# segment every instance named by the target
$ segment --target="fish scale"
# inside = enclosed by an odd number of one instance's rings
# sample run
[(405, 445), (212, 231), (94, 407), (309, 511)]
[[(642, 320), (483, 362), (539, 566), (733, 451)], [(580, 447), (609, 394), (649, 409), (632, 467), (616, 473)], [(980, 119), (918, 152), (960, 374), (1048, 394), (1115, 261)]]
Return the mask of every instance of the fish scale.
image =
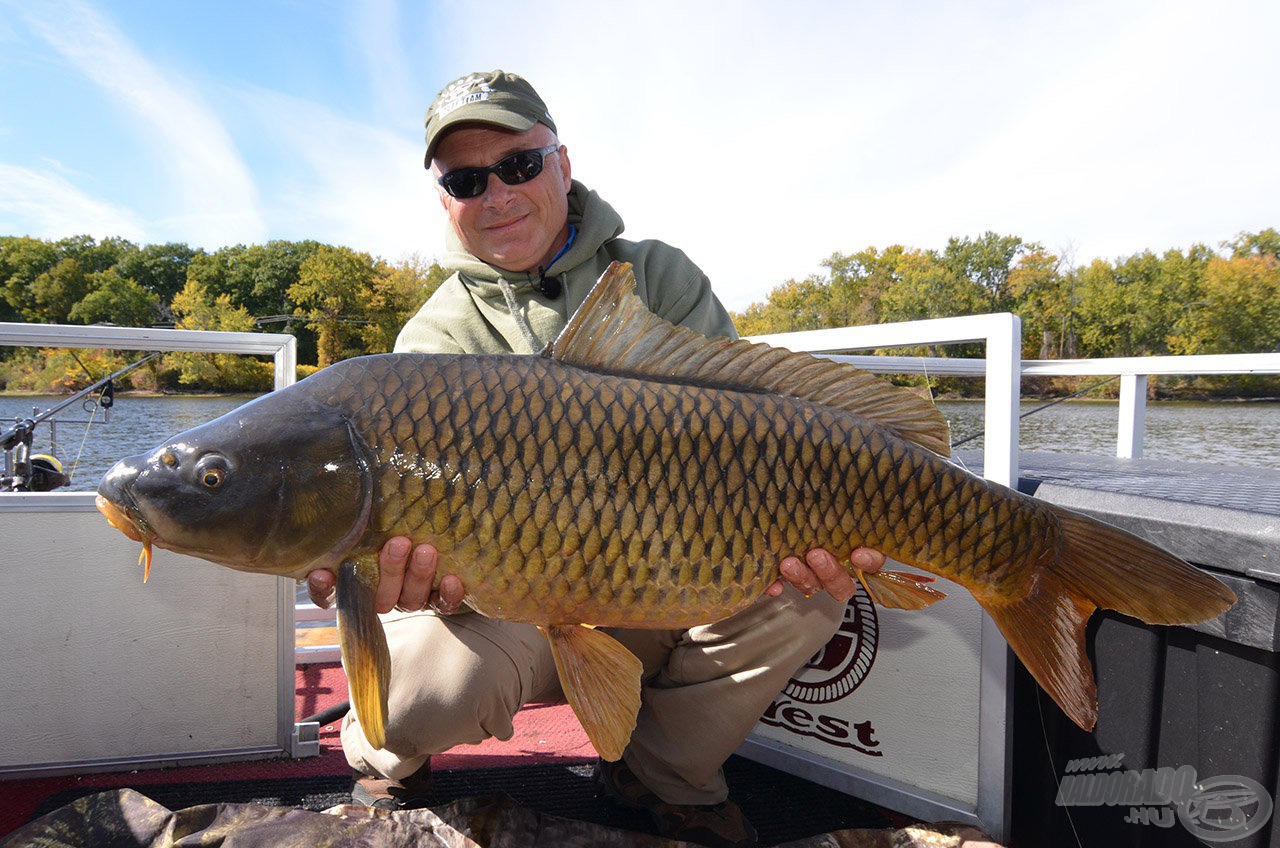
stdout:
[(678, 627), (730, 614), (748, 604), (776, 577), (780, 559), (821, 545), (841, 557), (865, 543), (907, 563), (928, 563), (954, 551), (952, 576), (999, 581), (1057, 543), (1049, 510), (1012, 510), (960, 473), (937, 468), (925, 451), (877, 430), (856, 416), (777, 396), (640, 380), (582, 370), (528, 357), (437, 357), (427, 372), (413, 358), (384, 358), (333, 371), (330, 404), (353, 409), (355, 428), (376, 458), (374, 534), (363, 545), (374, 550), (393, 534), (432, 542), (442, 554), (441, 570), (459, 573), (477, 610), (511, 620)]

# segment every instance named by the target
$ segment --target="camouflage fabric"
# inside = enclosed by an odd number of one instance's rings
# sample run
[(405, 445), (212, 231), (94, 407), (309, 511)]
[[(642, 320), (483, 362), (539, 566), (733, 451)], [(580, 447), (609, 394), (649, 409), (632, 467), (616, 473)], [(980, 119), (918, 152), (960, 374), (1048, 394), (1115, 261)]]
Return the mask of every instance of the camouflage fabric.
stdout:
[[(246, 804), (209, 804), (172, 812), (130, 788), (87, 796), (22, 827), (0, 841), (0, 848), (38, 845), (42, 848), (176, 848), (180, 846), (220, 845), (226, 848), (323, 848), (345, 846), (368, 848), (682, 848), (688, 844), (543, 814), (520, 806), (505, 796), (463, 799), (433, 809), (388, 811), (343, 806), (324, 812)], [(903, 828), (846, 830), (788, 842), (778, 848), (999, 848), (975, 828), (962, 825), (915, 825)]]

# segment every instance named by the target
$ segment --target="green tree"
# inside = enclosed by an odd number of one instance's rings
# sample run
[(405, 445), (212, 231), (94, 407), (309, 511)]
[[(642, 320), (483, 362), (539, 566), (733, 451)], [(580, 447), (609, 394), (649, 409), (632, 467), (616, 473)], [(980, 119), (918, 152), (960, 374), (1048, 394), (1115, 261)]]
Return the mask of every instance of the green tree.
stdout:
[(15, 237), (10, 236), (0, 238), (0, 290), (7, 308), (4, 320), (32, 320), (25, 317), (37, 309), (32, 291), (32, 285), (39, 276), (50, 271), (60, 260), (56, 247), (48, 241), (25, 236)]
[(1244, 232), (1240, 233), (1235, 240), (1223, 243), (1223, 247), (1231, 249), (1232, 257), (1255, 256), (1270, 256), (1274, 257), (1280, 255), (1280, 232), (1273, 228), (1267, 228), (1255, 234)]
[(1060, 258), (1038, 248), (1019, 257), (1007, 278), (1007, 292), (1023, 324), (1023, 356), (1029, 358), (1074, 358), (1077, 354), (1075, 322), (1075, 294), (1071, 278), (1060, 273)]
[(148, 244), (126, 254), (113, 266), (113, 270), (122, 277), (134, 280), (145, 289), (155, 294), (163, 304), (169, 304), (185, 285), (189, 267), (196, 256), (203, 254), (202, 250), (180, 243), (171, 242), (164, 244)]
[(882, 252), (871, 246), (852, 254), (835, 253), (822, 263), (828, 270), (832, 292), (831, 299), (833, 316), (838, 322), (835, 326), (851, 326), (879, 323), (883, 320), (881, 304), (882, 296), (896, 283), (898, 267), (907, 249), (901, 245), (892, 245)]
[(1269, 352), (1280, 350), (1280, 260), (1273, 255), (1244, 254), (1229, 258), (1213, 257), (1208, 263), (1204, 279), (1202, 307), (1184, 322), (1182, 332), (1170, 338), (1170, 346), (1175, 353), (1198, 354)]
[(427, 261), (415, 254), (393, 264), (375, 262), (375, 272), (361, 298), (367, 322), (360, 325), (359, 333), (365, 353), (390, 352), (402, 327), (417, 310), (439, 287), (450, 274), (437, 263)]
[[(1042, 250), (1039, 245), (1024, 243), (1021, 238), (1014, 236), (1003, 236), (990, 231), (975, 239), (954, 237), (949, 239), (941, 260), (955, 274), (981, 287), (987, 293), (987, 303), (981, 311), (1009, 311), (1012, 306), (1012, 299), (1007, 290), (1008, 277), (1015, 260), (1021, 253)], [(955, 312), (951, 314), (976, 314)]]
[(784, 331), (786, 318), (779, 309), (767, 300), (763, 302), (757, 302), (750, 305), (741, 313), (731, 313), (731, 318), (737, 331), (740, 336), (761, 336)]
[(90, 291), (70, 310), (68, 318), (73, 322), (87, 324), (106, 322), (122, 326), (143, 327), (150, 326), (159, 316), (160, 297), (132, 279), (123, 277), (111, 269), (88, 276)]
[(314, 361), (316, 354), (316, 334), (308, 327), (295, 325), (295, 304), (289, 296), (289, 288), (298, 282), (301, 264), (322, 246), (316, 241), (293, 242), (277, 240), (263, 245), (237, 245), (223, 248), (213, 253), (194, 256), (188, 270), (188, 278), (196, 280), (213, 295), (227, 294), (234, 305), (245, 307), (260, 325), (275, 330), (282, 329), (298, 337), (299, 361)]
[(1123, 293), (1117, 281), (1115, 270), (1109, 261), (1096, 258), (1087, 266), (1072, 273), (1070, 284), (1081, 298), (1079, 308), (1081, 353), (1085, 356), (1103, 357), (1123, 355), (1127, 345), (1126, 304)]
[(94, 237), (87, 235), (78, 235), (59, 239), (54, 245), (60, 258), (74, 258), (87, 275), (107, 270), (138, 249), (135, 243), (119, 237), (108, 237), (99, 242)]
[(931, 251), (907, 250), (898, 257), (893, 284), (880, 298), (882, 319), (889, 322), (909, 321), (981, 313), (987, 307), (987, 293), (980, 284), (955, 272), (950, 264)]
[(345, 247), (334, 247), (323, 245), (299, 267), (299, 280), (289, 288), (288, 295), (297, 305), (293, 314), (304, 319), (318, 337), (317, 364), (322, 368), (340, 360), (349, 353), (348, 340), (350, 324), (365, 320), (361, 299), (372, 287), (375, 271), (373, 260), (367, 253), (360, 253)]
[(22, 310), (24, 318), (29, 321), (45, 323), (66, 323), (72, 309), (88, 292), (90, 287), (88, 275), (77, 260), (69, 257), (61, 260), (52, 269), (41, 274), (35, 279), (30, 288), (31, 306)]
[(1079, 317), (1083, 353), (1090, 356), (1128, 356), (1161, 355), (1169, 353), (1168, 338), (1171, 330), (1197, 300), (1196, 288), (1198, 277), (1195, 266), (1203, 261), (1198, 247), (1187, 254), (1171, 251), (1162, 258), (1149, 251), (1117, 260), (1114, 265), (1103, 260), (1096, 260), (1078, 275), (1074, 283), (1080, 296)]
[[(170, 361), (179, 371), (179, 382), (183, 385), (229, 391), (265, 391), (271, 387), (272, 366), (245, 356), (230, 354), (181, 352), (170, 355)], [(190, 279), (174, 299), (172, 306), (178, 329), (250, 332), (255, 329), (254, 316), (242, 306), (235, 305), (228, 293), (213, 294), (198, 281)]]

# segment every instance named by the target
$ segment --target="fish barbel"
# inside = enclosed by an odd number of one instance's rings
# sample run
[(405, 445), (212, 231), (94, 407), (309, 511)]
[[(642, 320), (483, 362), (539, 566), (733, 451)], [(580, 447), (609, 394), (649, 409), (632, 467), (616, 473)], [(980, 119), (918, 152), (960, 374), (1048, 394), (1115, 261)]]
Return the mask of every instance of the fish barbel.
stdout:
[[(600, 755), (616, 760), (628, 741), (639, 704), (640, 662), (598, 627), (681, 628), (722, 619), (755, 602), (778, 574), (781, 559), (823, 546), (842, 560), (862, 545), (961, 584), (976, 597), (1038, 682), (1079, 726), (1091, 730), (1096, 718), (1096, 687), (1085, 649), (1085, 624), (1099, 606), (1162, 625), (1217, 617), (1236, 600), (1224, 584), (1132, 534), (976, 477), (949, 462), (947, 426), (931, 403), (850, 366), (749, 342), (707, 338), (653, 316), (635, 295), (630, 266), (614, 264), (542, 356), (393, 354), (348, 359), (115, 465), (99, 485), (99, 508), (131, 538), (240, 569), (299, 578), (318, 567), (336, 570), (341, 645), (355, 710), (372, 745), (384, 744), (389, 656), (373, 603), (379, 549), (388, 538), (403, 534), (439, 549), (437, 575), (458, 574), (467, 590), (466, 603), (483, 615), (540, 625), (550, 639), (564, 691)], [(880, 571), (860, 577), (878, 603), (916, 609), (943, 597), (920, 579)]]

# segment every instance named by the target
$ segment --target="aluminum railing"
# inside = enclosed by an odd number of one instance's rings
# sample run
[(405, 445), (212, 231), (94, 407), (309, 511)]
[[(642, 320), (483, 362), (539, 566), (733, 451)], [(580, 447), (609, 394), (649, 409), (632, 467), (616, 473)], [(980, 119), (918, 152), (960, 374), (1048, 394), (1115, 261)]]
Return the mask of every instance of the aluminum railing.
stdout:
[(137, 328), (96, 325), (89, 326), (30, 324), (0, 322), (0, 345), (63, 348), (87, 348), (121, 350), (172, 351), (269, 355), (274, 357), (274, 386), (279, 389), (296, 381), (296, 338), (287, 334)]

